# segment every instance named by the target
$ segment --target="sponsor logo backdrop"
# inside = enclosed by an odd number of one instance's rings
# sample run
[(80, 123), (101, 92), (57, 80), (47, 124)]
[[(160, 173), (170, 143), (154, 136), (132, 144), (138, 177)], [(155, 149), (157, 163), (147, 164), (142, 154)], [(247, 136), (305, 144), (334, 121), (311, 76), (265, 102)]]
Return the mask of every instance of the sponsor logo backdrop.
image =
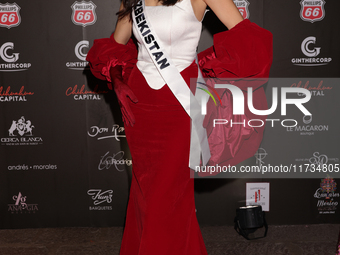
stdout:
[[(108, 89), (106, 83), (91, 76), (85, 57), (94, 39), (108, 37), (113, 32), (120, 1), (32, 1), (0, 2), (0, 206), (0, 228), (55, 227), (80, 226), (123, 226), (133, 163), (128, 148), (118, 103), (114, 93)], [(243, 16), (272, 32), (274, 36), (274, 60), (270, 77), (307, 77), (304, 81), (295, 80), (296, 86), (309, 88), (313, 96), (308, 108), (314, 115), (306, 117), (297, 109), (290, 111), (290, 118), (298, 120), (298, 126), (293, 128), (281, 127), (267, 128), (261, 148), (254, 157), (242, 163), (243, 165), (320, 163), (339, 164), (339, 131), (340, 123), (337, 117), (339, 84), (323, 82), (320, 86), (322, 78), (339, 77), (340, 63), (340, 15), (340, 2), (327, 0), (313, 1), (271, 0), (233, 0)], [(339, 195), (336, 185), (339, 179), (326, 175), (322, 178), (307, 179), (219, 179), (213, 180), (195, 179), (197, 216), (201, 224), (233, 224), (235, 209), (246, 202), (246, 182), (270, 183), (266, 204), (268, 224), (292, 224), (340, 222), (338, 209)], [(212, 34), (226, 29), (216, 19), (211, 11), (205, 16), (199, 52), (212, 45)], [(272, 93), (271, 86), (278, 86), (267, 84), (268, 99)], [(311, 80), (306, 84), (309, 78), (320, 78), (317, 84)]]

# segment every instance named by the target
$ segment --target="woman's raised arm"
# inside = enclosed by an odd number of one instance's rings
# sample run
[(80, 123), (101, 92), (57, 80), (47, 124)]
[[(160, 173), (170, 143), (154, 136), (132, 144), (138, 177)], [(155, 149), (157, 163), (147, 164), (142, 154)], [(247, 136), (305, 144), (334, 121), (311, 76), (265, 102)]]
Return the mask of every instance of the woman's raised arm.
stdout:
[(198, 16), (202, 16), (205, 10), (207, 4), (215, 14), (224, 25), (229, 29), (230, 29), (243, 20), (243, 18), (238, 9), (232, 0), (192, 0), (194, 11), (197, 17)]
[[(124, 46), (128, 42), (132, 35), (132, 22), (130, 19), (129, 14), (121, 19), (118, 19), (116, 26), (116, 28), (114, 34), (114, 39), (115, 39), (117, 43), (124, 44)], [(123, 3), (122, 1), (120, 8), (121, 11), (123, 8)]]

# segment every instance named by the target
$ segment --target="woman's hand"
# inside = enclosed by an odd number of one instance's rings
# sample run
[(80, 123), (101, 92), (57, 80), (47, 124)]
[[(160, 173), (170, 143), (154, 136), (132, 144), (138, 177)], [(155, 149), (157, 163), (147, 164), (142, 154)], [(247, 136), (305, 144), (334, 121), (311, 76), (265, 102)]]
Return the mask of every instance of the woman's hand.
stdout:
[(113, 88), (116, 94), (121, 110), (123, 122), (127, 125), (133, 126), (135, 122), (135, 118), (133, 114), (129, 105), (129, 100), (130, 100), (134, 103), (138, 103), (138, 100), (128, 85), (127, 85), (123, 82), (122, 73), (122, 67), (121, 65), (117, 65), (113, 67), (111, 67), (110, 72), (111, 79), (113, 86)]

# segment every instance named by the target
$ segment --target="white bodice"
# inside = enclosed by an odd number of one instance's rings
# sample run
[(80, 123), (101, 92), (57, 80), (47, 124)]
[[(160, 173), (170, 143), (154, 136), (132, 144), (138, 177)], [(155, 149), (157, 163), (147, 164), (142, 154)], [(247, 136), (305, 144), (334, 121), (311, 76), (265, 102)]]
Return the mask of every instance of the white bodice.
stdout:
[[(190, 65), (194, 60), (196, 55), (196, 51), (200, 37), (202, 27), (202, 23), (198, 21), (195, 15), (191, 4), (191, 0), (183, 0), (172, 6), (145, 6), (145, 11), (152, 26), (154, 31), (157, 35), (164, 49), (172, 59), (179, 72), (180, 72)], [(150, 87), (154, 89), (159, 89), (165, 85), (165, 82), (152, 61), (143, 43), (141, 43), (141, 38), (133, 25), (133, 32), (138, 42), (138, 55), (137, 68), (140, 70)]]

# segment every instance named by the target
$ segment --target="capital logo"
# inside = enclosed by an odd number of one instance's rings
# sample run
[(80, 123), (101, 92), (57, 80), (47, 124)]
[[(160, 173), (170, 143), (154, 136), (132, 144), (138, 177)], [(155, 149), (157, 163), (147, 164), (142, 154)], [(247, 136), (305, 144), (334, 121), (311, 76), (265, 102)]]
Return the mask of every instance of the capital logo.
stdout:
[(17, 121), (12, 120), (12, 124), (9, 130), (9, 136), (15, 136), (15, 131), (21, 136), (25, 135), (24, 134), (32, 136), (32, 130), (34, 127), (31, 123), (31, 121), (29, 120), (25, 121), (25, 119), (23, 116)]
[(256, 160), (256, 164), (259, 164), (260, 165), (264, 164), (264, 160), (263, 162), (264, 158), (269, 154), (264, 150), (266, 149), (260, 148), (259, 148), (257, 152), (256, 152), (254, 156), (255, 156)]
[(303, 21), (307, 21), (312, 23), (317, 21), (321, 21), (325, 16), (325, 13), (324, 6), (326, 2), (323, 0), (314, 1), (308, 0), (302, 0), (300, 3), (301, 7), (300, 14), (300, 16)]
[(20, 7), (15, 3), (11, 4), (7, 3), (5, 4), (0, 4), (0, 27), (7, 27), (9, 30), (11, 27), (15, 27), (18, 26), (21, 22), (21, 18), (19, 13), (20, 9)]
[(76, 25), (80, 25), (84, 27), (95, 23), (97, 18), (95, 13), (96, 5), (91, 1), (87, 2), (85, 1), (77, 2), (77, 1), (71, 6), (72, 12), (72, 17), (71, 15), (72, 22)]
[(10, 52), (14, 49), (14, 43), (12, 42), (7, 42), (3, 44), (0, 49), (0, 55), (1, 57), (5, 62), (12, 63), (16, 62), (19, 58), (19, 53), (14, 53)]
[(312, 36), (311, 36), (304, 39), (301, 45), (301, 49), (303, 53), (304, 54), (308, 57), (315, 57), (319, 55), (320, 53), (320, 47), (312, 47), (311, 44), (315, 45), (316, 43), (316, 37)]
[(234, 0), (234, 2), (239, 11), (243, 17), (245, 19), (249, 19), (250, 15), (248, 7), (251, 4), (246, 0)]
[(89, 41), (84, 40), (77, 43), (77, 45), (75, 47), (75, 54), (78, 58), (79, 59), (83, 61), (87, 61), (86, 60), (87, 53), (84, 53), (84, 48), (89, 48)]

